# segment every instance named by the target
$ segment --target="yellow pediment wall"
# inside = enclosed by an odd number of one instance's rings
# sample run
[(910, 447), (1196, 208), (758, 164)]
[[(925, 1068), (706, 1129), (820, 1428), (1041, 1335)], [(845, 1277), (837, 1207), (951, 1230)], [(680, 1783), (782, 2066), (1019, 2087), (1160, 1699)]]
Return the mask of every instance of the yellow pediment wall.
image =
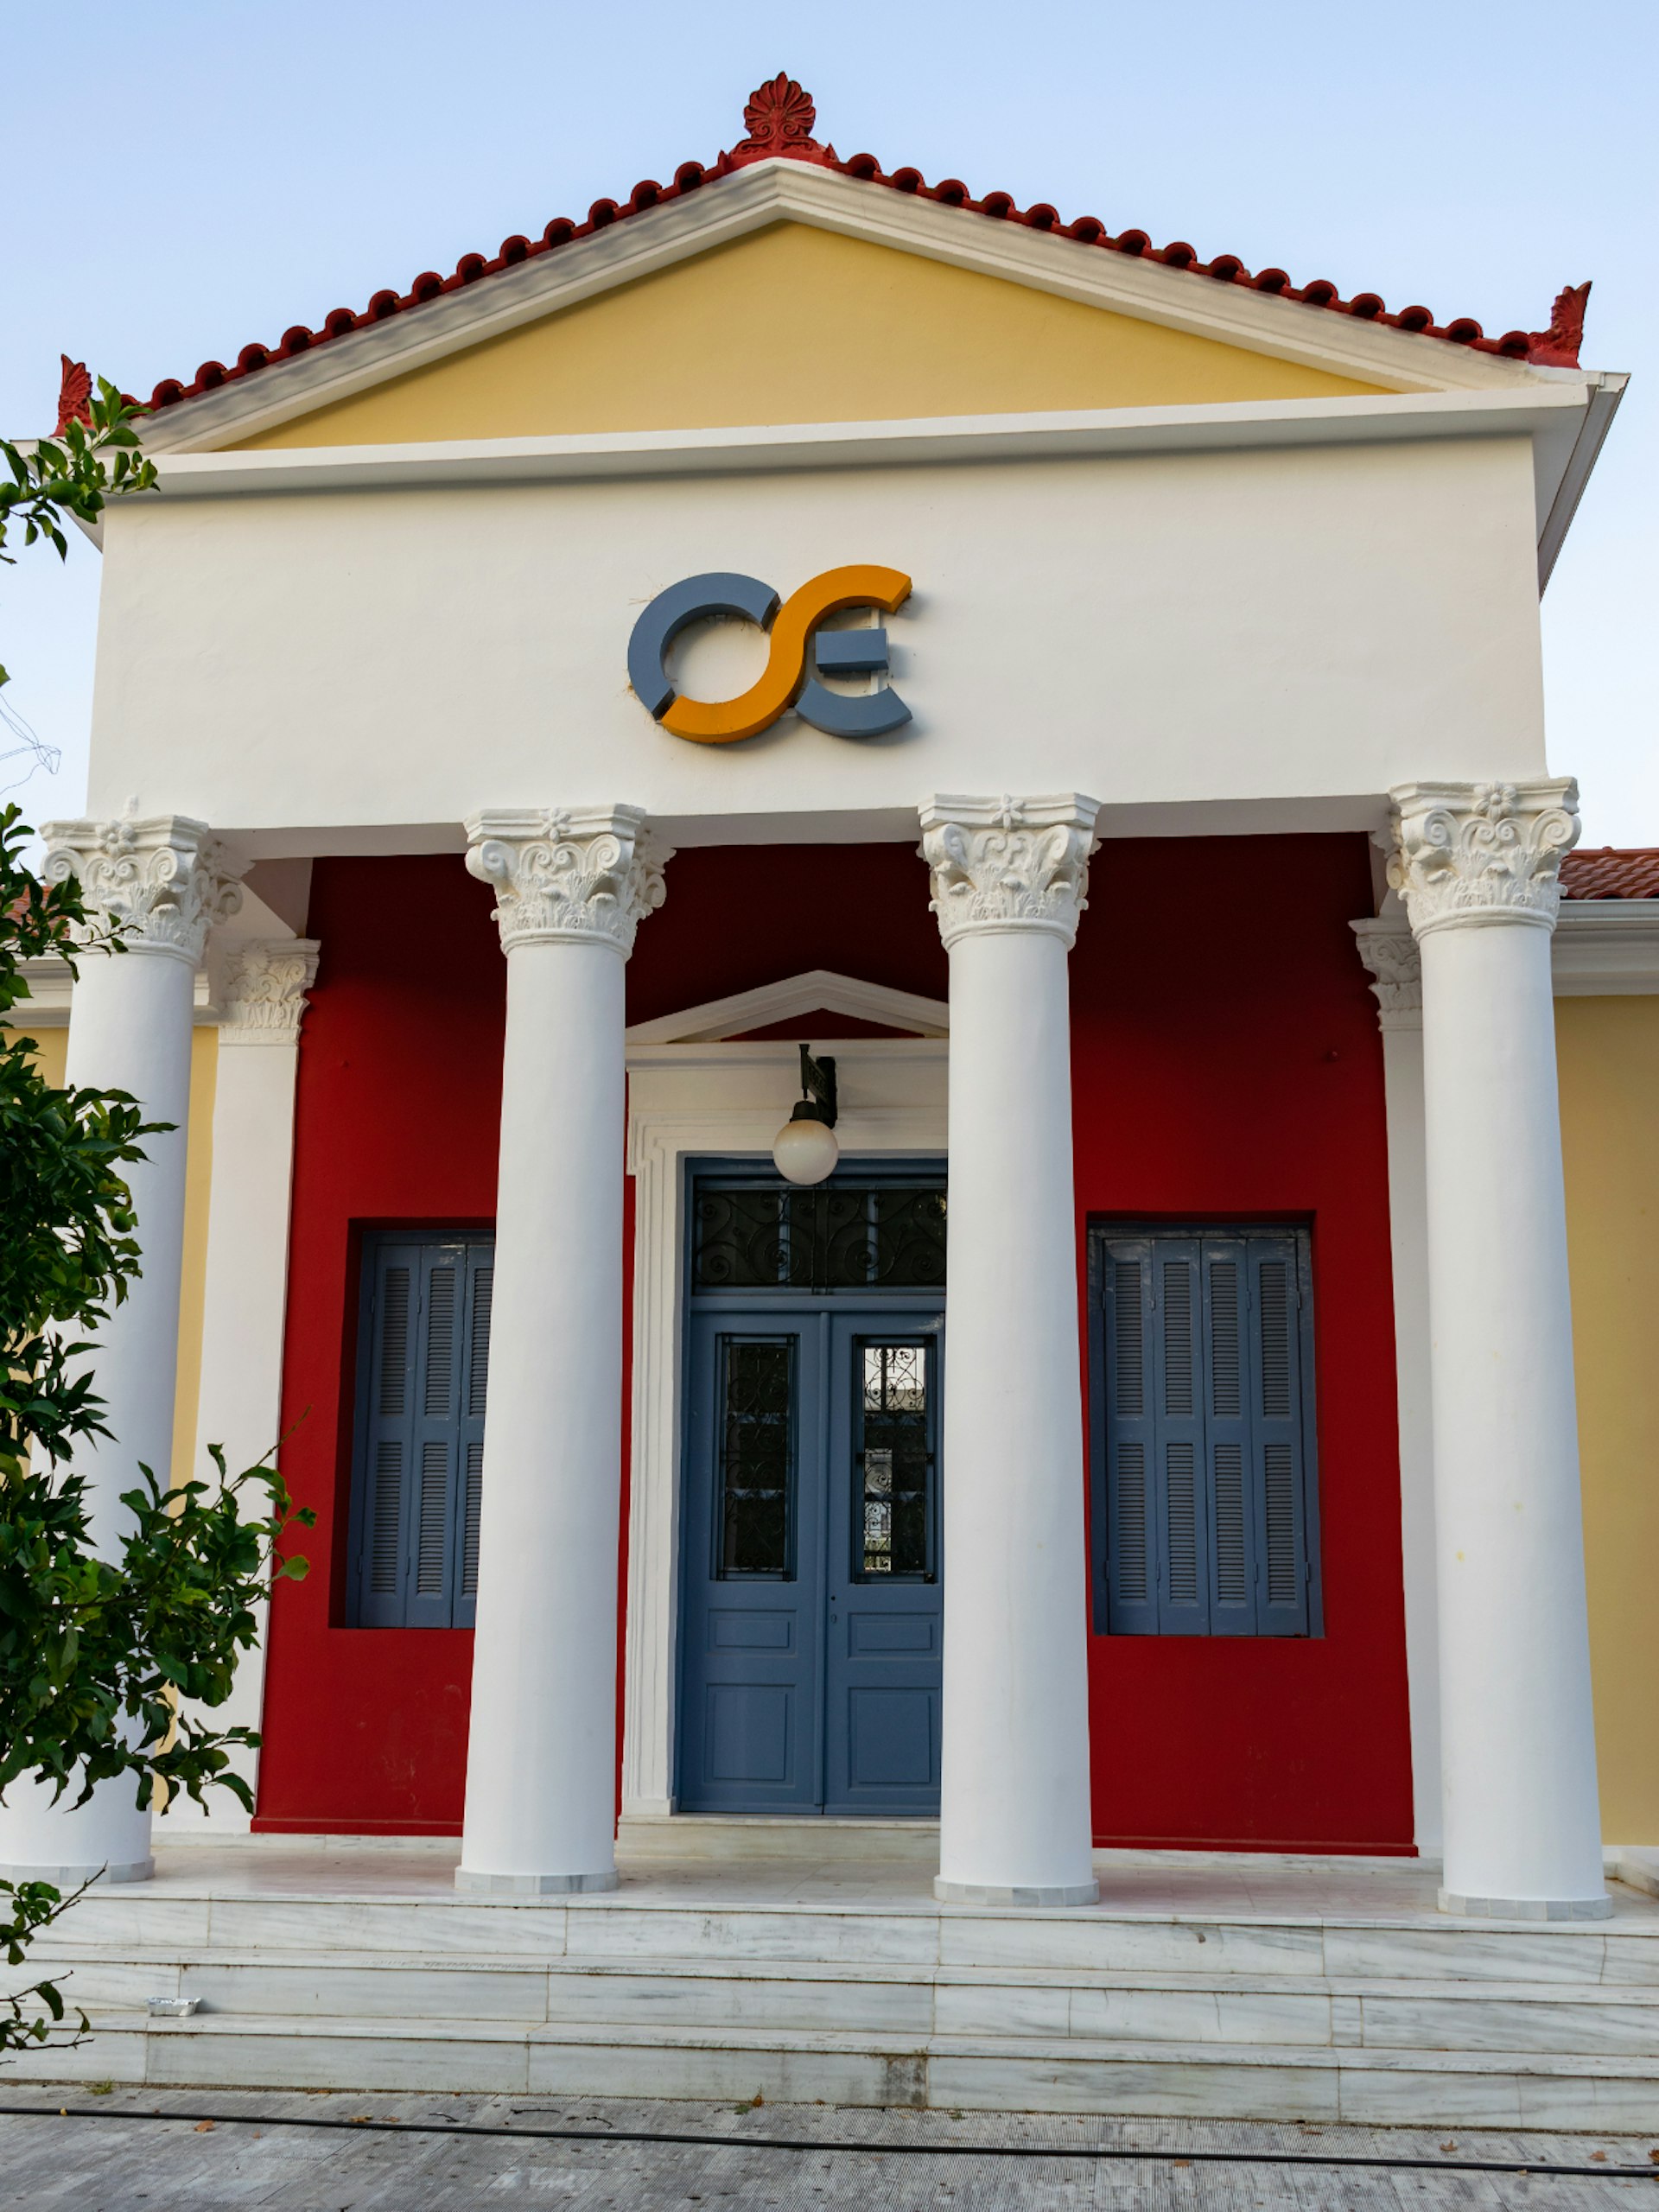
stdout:
[(289, 448), (1351, 396), (1382, 389), (812, 226), (785, 222), (241, 441), (246, 448)]

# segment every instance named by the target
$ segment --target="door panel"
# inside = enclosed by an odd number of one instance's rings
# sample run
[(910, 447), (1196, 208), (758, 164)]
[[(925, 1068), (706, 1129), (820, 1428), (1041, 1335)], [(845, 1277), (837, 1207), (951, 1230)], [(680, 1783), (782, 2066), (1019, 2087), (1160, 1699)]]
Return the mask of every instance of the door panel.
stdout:
[(825, 1688), (825, 1810), (870, 1815), (935, 1815), (939, 1794), (942, 1614), (938, 1433), (941, 1341), (937, 1318), (867, 1311), (830, 1321)]
[(935, 1310), (906, 1312), (899, 1302), (724, 1308), (695, 1313), (688, 1339), (678, 1804), (686, 1811), (934, 1815), (939, 1794), (942, 1599), (938, 1446), (942, 1328)]
[(738, 1310), (695, 1317), (689, 1343), (679, 1800), (687, 1810), (816, 1810), (819, 1796), (823, 1323), (815, 1316)]

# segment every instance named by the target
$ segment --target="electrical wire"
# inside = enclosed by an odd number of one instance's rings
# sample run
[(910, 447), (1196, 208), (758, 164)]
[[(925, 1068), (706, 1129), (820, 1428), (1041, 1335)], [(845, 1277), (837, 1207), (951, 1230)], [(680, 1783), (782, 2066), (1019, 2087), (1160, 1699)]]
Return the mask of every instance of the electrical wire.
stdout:
[(1503, 2174), (1543, 2178), (1638, 2179), (1659, 2182), (1659, 2164), (1575, 2164), (1465, 2158), (1234, 2149), (1156, 2149), (1114, 2145), (1056, 2145), (937, 2142), (909, 2144), (683, 2133), (562, 2127), (524, 2127), (442, 2120), (409, 2120), (198, 2111), (137, 2111), (130, 2107), (76, 2108), (3, 2103), (0, 2116), (202, 2123), (230, 2126), (296, 2127), (362, 2133), (411, 2134), (602, 2145), (622, 2144), (707, 2149), (767, 2151), (797, 2153), (1161, 2163), (1171, 2165), (1227, 2164)]

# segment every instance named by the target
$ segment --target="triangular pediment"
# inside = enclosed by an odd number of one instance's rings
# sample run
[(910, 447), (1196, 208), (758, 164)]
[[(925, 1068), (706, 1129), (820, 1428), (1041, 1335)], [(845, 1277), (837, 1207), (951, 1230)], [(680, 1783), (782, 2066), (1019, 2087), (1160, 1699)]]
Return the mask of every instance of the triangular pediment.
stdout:
[(626, 1041), (633, 1046), (706, 1043), (753, 1037), (757, 1032), (826, 1014), (901, 1035), (938, 1038), (949, 1034), (949, 1003), (818, 969), (629, 1027)]
[[(816, 136), (816, 103), (783, 73), (750, 96), (744, 138), (710, 165), (682, 162), (667, 184), (644, 179), (623, 203), (611, 199), (458, 262), (283, 333), (156, 385), (143, 442), (156, 454), (241, 448), (429, 443), (981, 415), (1005, 416), (1521, 388), (1578, 364), (1587, 284), (1562, 290), (1545, 330), (1489, 335), (1466, 315), (1440, 323), (1419, 303), (1393, 309), (1370, 291), (1344, 299), (1325, 278), (1299, 285), (1280, 267), (1251, 270), (1229, 252), (1205, 261), (1191, 245), (1031, 205), (857, 155), (844, 160)], [(63, 406), (84, 407), (84, 368), (67, 361)]]
[(800, 221), (781, 221), (312, 410), (238, 442), (254, 448), (397, 444), (508, 437), (1353, 397), (1382, 387), (874, 241)]

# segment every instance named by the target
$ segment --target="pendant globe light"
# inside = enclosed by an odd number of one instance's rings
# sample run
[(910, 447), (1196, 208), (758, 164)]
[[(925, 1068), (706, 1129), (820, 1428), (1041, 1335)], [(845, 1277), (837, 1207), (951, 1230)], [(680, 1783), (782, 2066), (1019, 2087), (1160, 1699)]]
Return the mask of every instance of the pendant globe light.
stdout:
[(779, 1132), (772, 1153), (779, 1173), (793, 1185), (810, 1186), (823, 1182), (838, 1164), (839, 1147), (833, 1132), (837, 1117), (836, 1063), (833, 1058), (815, 1060), (807, 1044), (800, 1045), (802, 1097), (794, 1106), (791, 1118)]

